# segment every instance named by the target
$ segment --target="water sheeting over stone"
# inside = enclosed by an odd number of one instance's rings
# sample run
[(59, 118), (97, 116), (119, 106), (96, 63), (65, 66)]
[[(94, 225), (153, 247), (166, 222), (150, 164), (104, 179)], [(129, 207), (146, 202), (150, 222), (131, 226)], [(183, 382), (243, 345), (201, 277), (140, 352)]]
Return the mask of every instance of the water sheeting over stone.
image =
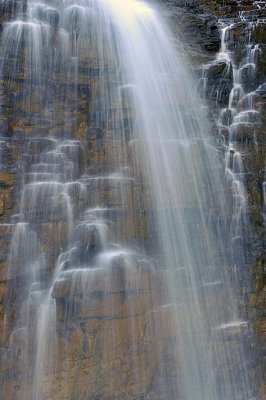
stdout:
[[(122, 399), (247, 400), (254, 395), (250, 382), (246, 341), (251, 340), (248, 324), (240, 319), (230, 283), (231, 263), (230, 230), (226, 220), (228, 211), (222, 168), (217, 167), (217, 154), (209, 135), (209, 128), (184, 57), (173, 44), (171, 35), (155, 7), (138, 0), (81, 0), (76, 2), (53, 0), (39, 2), (29, 1), (27, 12), (5, 25), (2, 37), (1, 77), (8, 77), (7, 88), (15, 91), (13, 96), (18, 114), (22, 116), (24, 130), (30, 126), (30, 135), (23, 137), (24, 146), (19, 155), (20, 191), (8, 266), (9, 294), (6, 315), (6, 349), (4, 360), (10, 363), (11, 379), (6, 378), (1, 389), (4, 397), (13, 387), (15, 399), (31, 400), (58, 399)], [(242, 174), (241, 160), (234, 151), (227, 156), (228, 169), (234, 192), (234, 223), (237, 237), (245, 196), (236, 174)], [(235, 102), (244, 101), (245, 93), (235, 86), (228, 109), (221, 116), (229, 131), (230, 140), (238, 135), (234, 126), (257, 118), (255, 112), (237, 115), (231, 110)], [(221, 65), (226, 79), (233, 80), (233, 71), (226, 59)], [(249, 67), (242, 75), (253, 73)]]

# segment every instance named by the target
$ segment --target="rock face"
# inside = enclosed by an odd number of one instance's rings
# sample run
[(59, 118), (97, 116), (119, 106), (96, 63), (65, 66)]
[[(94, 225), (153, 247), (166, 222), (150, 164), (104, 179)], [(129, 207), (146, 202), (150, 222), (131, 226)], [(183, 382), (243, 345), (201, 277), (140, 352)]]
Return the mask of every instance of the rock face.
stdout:
[[(165, 378), (161, 372), (175, 367), (176, 360), (173, 346), (176, 327), (172, 324), (174, 311), (170, 304), (161, 304), (165, 299), (162, 287), (158, 287), (158, 275), (148, 268), (140, 266), (139, 270), (127, 273), (120, 267), (117, 272), (106, 270), (91, 271), (85, 298), (82, 277), (77, 285), (75, 281), (75, 290), (71, 292), (71, 277), (64, 281), (59, 281), (54, 287), (52, 296), (55, 297), (57, 312), (56, 341), (57, 351), (60, 355), (55, 365), (45, 363), (39, 389), (43, 398), (74, 399), (119, 399), (150, 398), (150, 384), (156, 385), (156, 380)], [(12, 392), (12, 399), (27, 398), (34, 389), (30, 387), (31, 377), (35, 374), (30, 360), (25, 374), (26, 365), (21, 365), (21, 351), (31, 351), (27, 344), (24, 331), (17, 331), (12, 338), (13, 347), (5, 356), (4, 375), (6, 383), (2, 392), (3, 399), (9, 399)], [(160, 340), (155, 351), (154, 340), (159, 334)], [(157, 305), (152, 301), (155, 296), (161, 299)], [(151, 398), (160, 399), (161, 394), (157, 393)], [(177, 382), (173, 382), (172, 390), (176, 389)], [(163, 398), (169, 394), (167, 388)]]
[[(149, 211), (147, 190), (143, 190), (145, 183), (138, 165), (133, 164), (135, 149), (128, 136), (125, 145), (118, 136), (114, 143), (107, 139), (113, 137), (112, 126), (107, 127), (102, 124), (100, 91), (98, 80), (100, 69), (94, 59), (84, 55), (84, 68), (77, 77), (72, 70), (68, 82), (63, 82), (59, 69), (56, 73), (60, 84), (67, 88), (70, 100), (67, 112), (55, 116), (51, 109), (40, 119), (37, 128), (34, 122), (44, 107), (44, 90), (29, 102), (22, 101), (22, 84), (27, 75), (22, 68), (18, 80), (11, 89), (3, 82), (0, 99), (0, 291), (0, 351), (2, 355), (0, 395), (5, 400), (30, 399), (35, 366), (31, 362), (34, 343), (25, 339), (30, 333), (19, 329), (10, 337), (18, 311), (27, 298), (27, 287), (22, 254), (29, 250), (32, 255), (34, 245), (47, 255), (37, 266), (40, 274), (51, 280), (53, 267), (67, 240), (67, 205), (64, 196), (58, 197), (55, 208), (49, 210), (49, 221), (44, 211), (45, 201), (39, 193), (33, 207), (29, 192), (23, 193), (26, 199), (23, 210), (19, 209), (21, 187), (32, 180), (31, 164), (40, 162), (40, 154), (54, 150), (55, 142), (43, 136), (59, 137), (64, 131), (65, 145), (61, 150), (64, 156), (59, 173), (65, 173), (69, 153), (76, 162), (73, 177), (78, 179), (88, 172), (105, 174), (123, 163), (123, 156), (127, 157), (132, 167), (134, 182), (123, 186), (123, 194), (129, 199), (126, 209), (121, 197), (113, 195), (118, 183), (114, 179), (88, 180), (80, 185), (73, 185), (67, 194), (76, 208), (74, 214), (83, 207), (88, 191), (90, 203), (101, 207), (112, 206), (106, 218), (122, 222), (123, 230), (113, 230), (112, 235), (122, 242), (130, 241), (147, 249), (157, 244), (149, 242), (149, 229), (146, 216)], [(111, 270), (92, 271), (85, 295), (83, 277), (71, 275), (71, 264), (66, 267), (70, 273), (54, 283), (52, 294), (56, 308), (56, 331), (47, 334), (54, 334), (59, 358), (55, 365), (45, 365), (40, 385), (44, 398), (63, 400), (132, 400), (171, 400), (178, 392), (178, 383), (175, 379), (177, 364), (175, 328), (171, 315), (175, 312), (169, 302), (162, 278), (147, 265), (141, 265), (129, 272), (121, 260), (116, 258)], [(254, 88), (249, 88), (249, 79), (244, 79), (247, 90), (256, 90), (255, 100), (263, 120), (253, 128), (246, 124), (239, 125), (234, 135), (242, 148), (252, 230), (245, 274), (245, 282), (242, 288), (243, 314), (251, 320), (259, 340), (264, 344), (266, 327), (265, 316), (265, 258), (262, 254), (265, 241), (263, 214), (262, 186), (264, 181), (265, 143), (265, 105), (266, 91), (263, 85), (265, 74), (265, 38), (264, 25), (260, 23), (251, 32), (252, 42), (261, 44)], [(252, 1), (183, 1), (173, 0), (166, 3), (171, 7), (171, 21), (182, 25), (183, 33), (188, 43), (192, 63), (197, 67), (195, 74), (199, 81), (206, 78), (205, 98), (209, 103), (213, 121), (217, 117), (219, 108), (227, 106), (233, 83), (233, 67), (221, 61), (212, 64), (220, 47), (220, 27), (218, 18), (228, 16), (237, 18), (240, 11), (250, 22), (263, 18), (263, 9), (255, 8)], [(34, 233), (22, 230), (23, 235), (32, 235), (32, 249), (19, 249), (19, 258), (13, 261), (14, 269), (8, 271), (8, 256), (15, 227), (21, 210), (38, 231), (39, 243), (34, 242)], [(102, 244), (97, 229), (91, 228), (74, 232), (78, 245), (73, 257), (82, 264), (85, 260), (91, 262)], [(229, 46), (236, 60), (240, 60), (247, 23), (239, 20)], [(0, 2), (0, 25), (18, 12), (25, 12), (26, 2), (14, 1)], [(228, 141), (233, 116), (227, 111), (221, 129), (213, 128), (218, 145), (221, 135)], [(56, 31), (58, 16), (52, 12), (47, 17)], [(259, 357), (259, 362), (254, 367), (261, 381), (263, 357)], [(76, 104), (74, 89), (70, 82), (76, 79), (79, 99)], [(134, 115), (127, 115), (120, 122), (129, 126)], [(140, 209), (139, 220), (135, 220), (133, 211), (137, 203)], [(260, 383), (260, 399), (266, 396), (265, 387)], [(69, 146), (69, 140), (84, 143), (74, 148)], [(34, 317), (34, 296), (28, 312)], [(156, 351), (154, 347), (155, 336), (160, 339)], [(14, 286), (20, 287), (19, 295), (15, 295)], [(60, 100), (54, 92), (54, 102), (60, 104)], [(101, 205), (95, 203), (100, 196), (103, 200)], [(160, 383), (163, 378), (167, 384), (164, 388)], [(248, 76), (248, 71), (243, 69), (243, 77)], [(7, 345), (11, 340), (12, 346), (6, 351)], [(132, 325), (136, 334), (132, 338)], [(202, 83), (198, 90), (203, 94)], [(255, 132), (256, 142), (252, 141)], [(111, 106), (110, 115), (114, 114)]]
[[(173, 311), (161, 283), (149, 266), (141, 265), (128, 272), (122, 255), (114, 259), (110, 269), (94, 270), (94, 262), (105, 243), (105, 227), (114, 241), (125, 244), (129, 242), (143, 251), (157, 245), (149, 242), (146, 214), (149, 210), (144, 180), (136, 160), (134, 143), (130, 143), (130, 135), (124, 140), (114, 128), (122, 123), (128, 133), (134, 117), (127, 108), (123, 116), (117, 115), (116, 104), (110, 104), (102, 95), (99, 77), (109, 72), (106, 67), (97, 63), (92, 49), (87, 47), (80, 49), (81, 66), (77, 75), (74, 66), (67, 74), (59, 61), (53, 72), (57, 85), (53, 86), (50, 75), (44, 76), (37, 93), (33, 84), (25, 94), (31, 84), (27, 63), (23, 63), (23, 54), (31, 54), (31, 43), (26, 34), (20, 52), (11, 55), (20, 58), (16, 78), (10, 86), (9, 77), (12, 71), (12, 59), (3, 60), (0, 100), (0, 275), (0, 399), (35, 400), (39, 397), (49, 399), (121, 399), (146, 398), (169, 368), (173, 369), (176, 361), (174, 343), (174, 329), (171, 325)], [(72, 232), (74, 247), (69, 250), (71, 256), (64, 266), (67, 276), (54, 282), (51, 298), (56, 315), (50, 330), (40, 329), (41, 343), (36, 344), (36, 321), (43, 321), (37, 313), (38, 302), (51, 283), (59, 255), (66, 250), (73, 221), (84, 209), (88, 204), (95, 214), (84, 216), (90, 222), (78, 225)], [(1, 23), (16, 17), (17, 13), (25, 13), (25, 3), (13, 1), (1, 2)], [(53, 49), (57, 50), (61, 32), (57, 29), (58, 16), (50, 7), (45, 15), (53, 30)], [(86, 281), (83, 274), (71, 276), (73, 265), (79, 265), (90, 279)], [(41, 349), (41, 365), (34, 365), (36, 349)], [(53, 364), (48, 356), (55, 348), (58, 356)], [(129, 161), (132, 170), (123, 170), (125, 156)], [(108, 126), (103, 119), (103, 111), (110, 116)], [(46, 109), (47, 92), (51, 98), (50, 108)], [(42, 352), (42, 343), (54, 345), (44, 347), (48, 354)], [(161, 338), (155, 350), (155, 336)], [(21, 21), (21, 29), (31, 29)], [(105, 223), (100, 226), (94, 222), (102, 219)], [(177, 384), (173, 379), (171, 391)], [(133, 211), (139, 209), (138, 218)], [(168, 389), (164, 396), (168, 397)]]
[[(147, 395), (151, 383), (160, 363), (175, 334), (174, 326), (169, 326), (172, 320), (171, 315), (174, 311), (170, 305), (155, 304), (153, 309), (148, 308), (155, 294), (154, 290), (162, 290), (156, 283), (157, 277), (152, 271), (144, 267), (128, 274), (121, 268), (115, 273), (109, 270), (92, 272), (91, 289), (86, 291), (87, 298), (84, 302), (82, 287), (75, 286), (75, 293), (66, 294), (67, 290), (64, 286), (72, 283), (62, 282), (59, 287), (54, 288), (53, 296), (56, 298), (58, 318), (60, 322), (58, 326), (60, 340), (58, 344), (63, 353), (67, 354), (67, 360), (62, 360), (66, 367), (58, 366), (58, 381), (62, 381), (62, 374), (78, 375), (78, 379), (75, 383), (76, 398), (84, 399), (84, 393), (90, 393), (92, 400), (95, 396), (103, 399), (118, 398), (124, 398), (129, 399)], [(70, 393), (74, 393), (73, 382), (69, 381), (63, 385), (64, 395), (57, 391), (59, 398), (71, 398)], [(78, 312), (73, 313), (73, 318), (65, 320), (65, 308), (73, 301)], [(155, 352), (153, 346), (156, 334), (162, 339)], [(82, 365), (80, 361), (81, 346), (83, 354)], [(132, 337), (132, 329), (134, 325), (134, 337)], [(171, 357), (174, 361), (174, 353)], [(135, 371), (134, 366), (139, 368)]]
[(233, 87), (233, 70), (232, 66), (222, 61), (216, 63), (205, 66), (201, 69), (199, 71), (201, 75), (200, 81), (201, 85), (199, 89), (201, 90), (202, 97), (206, 97), (207, 92), (208, 100), (214, 102), (220, 106), (224, 106), (228, 104), (231, 91)]
[(0, 16), (1, 14), (0, 21), (0, 29), (2, 30), (1, 24), (9, 20), (13, 19), (16, 14), (21, 13), (25, 13), (27, 9), (27, 0), (2, 0), (0, 4)]
[[(199, 80), (199, 90), (201, 94), (208, 103), (211, 111), (210, 117), (214, 122), (213, 131), (218, 143), (222, 139), (222, 143), (228, 143), (233, 140), (242, 155), (245, 178), (245, 186), (248, 198), (250, 230), (246, 244), (247, 256), (245, 275), (242, 287), (249, 295), (250, 302), (246, 299), (245, 314), (253, 323), (255, 333), (260, 344), (259, 365), (265, 365), (265, 356), (264, 352), (265, 342), (265, 270), (265, 213), (263, 188), (265, 184), (266, 135), (265, 126), (265, 78), (266, 74), (265, 61), (266, 54), (265, 47), (265, 19), (266, 13), (265, 2), (259, 3), (251, 1), (192, 1), (173, 0), (165, 2), (173, 9), (172, 18), (178, 25), (181, 18), (188, 20), (188, 25), (183, 21), (184, 36), (188, 42), (194, 65), (198, 65), (197, 76)], [(218, 59), (214, 53), (220, 48), (220, 44), (216, 42), (218, 29), (231, 25), (230, 34), (227, 38), (227, 48), (231, 53), (232, 62), (237, 66), (244, 91), (252, 94), (244, 96), (235, 91), (235, 97), (229, 98), (233, 83), (233, 74), (232, 65)], [(266, 390), (263, 382), (266, 382), (265, 368), (261, 367), (257, 372), (261, 383), (260, 392), (260, 398), (266, 398)], [(236, 112), (250, 108), (259, 112), (253, 111), (252, 117), (242, 115), (242, 122), (238, 119), (233, 123), (234, 117), (232, 113), (236, 107)], [(252, 62), (257, 64), (255, 69), (253, 64), (244, 65), (247, 44), (254, 49), (254, 57)], [(230, 99), (232, 109), (226, 108)], [(221, 108), (224, 108), (222, 116), (218, 118)], [(200, 55), (196, 52), (200, 45), (201, 51)], [(217, 118), (219, 127), (217, 132), (216, 124)], [(213, 30), (209, 30), (209, 21)]]

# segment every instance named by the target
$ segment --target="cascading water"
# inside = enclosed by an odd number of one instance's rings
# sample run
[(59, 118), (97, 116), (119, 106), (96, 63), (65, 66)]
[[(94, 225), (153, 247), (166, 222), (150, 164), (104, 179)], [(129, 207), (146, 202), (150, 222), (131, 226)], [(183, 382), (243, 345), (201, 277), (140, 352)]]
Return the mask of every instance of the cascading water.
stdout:
[[(230, 284), (231, 263), (227, 222), (228, 211), (221, 168), (217, 168), (216, 150), (208, 134), (208, 126), (194, 91), (194, 83), (179, 52), (172, 44), (171, 35), (152, 6), (137, 0), (107, 0), (51, 1), (36, 2), (32, 0), (28, 5), (28, 12), (5, 24), (2, 39), (2, 77), (8, 76), (8, 88), (12, 92), (17, 109), (30, 124), (32, 135), (25, 139), (20, 162), (21, 196), (9, 257), (9, 300), (6, 315), (6, 330), (13, 319), (6, 358), (13, 349), (20, 348), (20, 372), (18, 390), (12, 397), (26, 400), (59, 399), (126, 399), (249, 400), (256, 394), (251, 384), (247, 350), (244, 341), (251, 340), (248, 324), (237, 317), (237, 309)], [(234, 174), (240, 173), (240, 164), (234, 155)], [(171, 339), (171, 364), (166, 349)], [(90, 117), (78, 121), (80, 111)], [(243, 212), (238, 198), (235, 212)], [(21, 79), (23, 88), (18, 93), (16, 86)], [(22, 280), (24, 289), (21, 294), (17, 288)], [(15, 312), (12, 308), (12, 298), (17, 305)], [(235, 197), (242, 195), (235, 186)]]
[[(259, 45), (251, 42), (251, 33), (256, 23), (259, 27), (262, 22), (258, 19), (255, 23), (249, 20), (249, 12), (242, 12), (240, 15), (241, 22), (245, 28), (242, 43), (243, 48), (241, 60), (236, 59), (231, 45), (232, 39), (236, 34), (238, 27), (238, 23), (228, 24), (228, 21), (221, 21), (222, 41), (221, 49), (217, 57), (218, 61), (227, 63), (229, 71), (230, 67), (233, 72), (233, 85), (229, 97), (228, 107), (222, 109), (218, 119), (217, 124), (226, 148), (225, 165), (225, 169), (228, 182), (231, 187), (233, 198), (233, 211), (231, 229), (231, 235), (234, 246), (234, 252), (238, 253), (239, 241), (243, 243), (247, 238), (248, 214), (247, 196), (245, 187), (249, 172), (244, 170), (242, 157), (245, 156), (248, 147), (253, 146), (255, 149), (257, 145), (256, 130), (260, 127), (261, 121), (259, 95), (259, 88), (256, 87), (256, 74), (257, 64), (261, 54), (261, 50)], [(236, 259), (235, 265), (237, 280), (243, 274), (242, 270), (243, 254), (241, 250), (240, 262)]]

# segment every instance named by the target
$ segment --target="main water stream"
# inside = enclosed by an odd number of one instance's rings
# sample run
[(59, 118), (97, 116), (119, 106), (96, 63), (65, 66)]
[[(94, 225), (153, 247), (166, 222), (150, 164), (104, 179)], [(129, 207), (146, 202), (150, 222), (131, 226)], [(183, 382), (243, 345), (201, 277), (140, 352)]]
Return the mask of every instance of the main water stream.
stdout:
[[(74, 399), (250, 400), (255, 395), (251, 382), (249, 367), (251, 338), (248, 323), (240, 318), (233, 288), (230, 281), (234, 260), (231, 244), (230, 210), (223, 173), (203, 108), (199, 102), (182, 43), (175, 40), (160, 16), (160, 10), (151, 4), (136, 0), (57, 0), (37, 1), (29, 0), (27, 13), (20, 13), (16, 20), (5, 23), (2, 35), (2, 56), (1, 75), (8, 80), (8, 87), (18, 112), (30, 119), (31, 135), (24, 140), (20, 164), (21, 192), (9, 257), (10, 300), (22, 296), (14, 311), (10, 302), (6, 316), (7, 331), (11, 312), (13, 321), (8, 347), (11, 351), (20, 343), (20, 362), (23, 366), (18, 385), (18, 398), (23, 400)], [(129, 383), (127, 389), (115, 380), (112, 370), (119, 364), (123, 375), (123, 354), (118, 353), (117, 338), (122, 337), (122, 331), (104, 332), (101, 357), (91, 361), (91, 346), (86, 350), (84, 339), (78, 352), (64, 342), (63, 355), (59, 339), (75, 332), (73, 321), (82, 321), (82, 336), (90, 339), (95, 321), (108, 321), (113, 318), (121, 319), (121, 308), (131, 322), (127, 322), (128, 339), (138, 356), (131, 359), (129, 375), (133, 375), (139, 391)], [(162, 328), (155, 324), (149, 340), (139, 341), (136, 317), (145, 315), (146, 321), (158, 312), (168, 315)], [(162, 343), (168, 335), (171, 339), (176, 366), (170, 374)], [(85, 130), (73, 133), (79, 109), (87, 117)], [(151, 367), (157, 380), (156, 392), (152, 394), (151, 383), (142, 384)], [(239, 236), (244, 226), (238, 227), (239, 219), (234, 215), (234, 231)], [(67, 366), (76, 359), (79, 365), (74, 374)], [(150, 345), (148, 359), (142, 359), (148, 341)], [(20, 295), (21, 275), (23, 281), (24, 295)], [(18, 82), (23, 89), (16, 91)], [(87, 105), (81, 108), (82, 99)]]

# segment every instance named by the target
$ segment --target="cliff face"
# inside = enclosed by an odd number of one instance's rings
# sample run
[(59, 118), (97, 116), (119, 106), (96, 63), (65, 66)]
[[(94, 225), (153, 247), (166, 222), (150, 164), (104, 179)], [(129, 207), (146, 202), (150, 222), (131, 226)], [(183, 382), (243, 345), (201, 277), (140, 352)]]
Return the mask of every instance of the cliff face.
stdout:
[(217, 141), (219, 149), (221, 142), (227, 144), (230, 133), (230, 127), (222, 126), (219, 117), (221, 109), (227, 108), (230, 100), (230, 93), (233, 87), (233, 70), (228, 71), (226, 62), (217, 59), (217, 55), (221, 48), (221, 36), (220, 31), (223, 26), (233, 26), (227, 38), (227, 46), (232, 61), (237, 68), (245, 64), (245, 60), (248, 44), (252, 48), (258, 47), (257, 67), (252, 79), (247, 76), (243, 80), (244, 92), (249, 93), (254, 93), (254, 101), (250, 108), (254, 108), (260, 112), (260, 118), (254, 126), (244, 124), (238, 128), (236, 141), (238, 150), (242, 156), (248, 202), (248, 237), (245, 245), (246, 251), (245, 278), (242, 283), (242, 287), (246, 289), (248, 294), (245, 298), (245, 313), (253, 324), (253, 328), (259, 344), (259, 364), (263, 367), (257, 371), (261, 378), (260, 396), (264, 399), (266, 395), (265, 386), (266, 379), (265, 370), (265, 340), (266, 324), (265, 313), (266, 307), (265, 294), (266, 288), (265, 261), (265, 189), (266, 131), (266, 95), (265, 88), (266, 64), (265, 22), (266, 10), (264, 2), (258, 3), (251, 0), (241, 1), (182, 1), (175, 0), (166, 2), (172, 11), (171, 18), (182, 33), (188, 45), (193, 67), (199, 79), (205, 76), (205, 100), (209, 105), (209, 115), (213, 123), (213, 134)]
[[(87, 290), (85, 300), (81, 282), (74, 293), (71, 289), (71, 281), (67, 279), (54, 286), (52, 296), (56, 300), (57, 316), (56, 333), (58, 358), (55, 365), (45, 365), (41, 387), (45, 399), (107, 399), (171, 400), (178, 391), (178, 384), (175, 380), (177, 364), (175, 328), (171, 323), (173, 310), (168, 303), (167, 293), (162, 285), (163, 279), (146, 264), (139, 265), (137, 271), (126, 276), (124, 260), (118, 257), (114, 263), (111, 276), (93, 276), (91, 290)], [(22, 68), (11, 89), (8, 85), (8, 68), (1, 84), (0, 105), (0, 223), (0, 343), (2, 356), (0, 393), (4, 400), (28, 398), (34, 375), (32, 356), (35, 350), (32, 336), (25, 337), (25, 332), (19, 330), (10, 338), (16, 314), (27, 298), (26, 278), (22, 260), (25, 249), (20, 249), (19, 259), (12, 264), (19, 267), (8, 271), (8, 256), (14, 231), (20, 200), (20, 190), (31, 172), (30, 165), (44, 152), (48, 152), (54, 145), (46, 136), (59, 137), (64, 132), (66, 140), (74, 138), (83, 142), (82, 148), (78, 150), (78, 166), (74, 173), (76, 177), (81, 177), (85, 170), (93, 174), (105, 173), (122, 164), (125, 156), (133, 163), (134, 144), (102, 140), (106, 131), (103, 126), (94, 125), (95, 108), (100, 99), (99, 65), (84, 52), (84, 70), (64, 81), (58, 72), (57, 81), (68, 90), (68, 99), (76, 99), (72, 79), (78, 82), (79, 102), (70, 104), (67, 112), (55, 115), (49, 109), (44, 119), (42, 111), (45, 106), (45, 88), (27, 103), (21, 101), (23, 81), (27, 78), (27, 72)], [(202, 76), (202, 67), (215, 59), (221, 45), (219, 18), (224, 17), (237, 24), (230, 45), (236, 60), (240, 63), (248, 34), (252, 43), (259, 44), (261, 49), (253, 90), (257, 90), (257, 100), (262, 119), (255, 127), (256, 141), (240, 139), (239, 148), (243, 154), (244, 169), (247, 175), (246, 184), (249, 201), (249, 212), (251, 231), (249, 235), (244, 285), (247, 290), (241, 298), (244, 312), (253, 323), (255, 332), (262, 343), (266, 338), (265, 305), (266, 282), (263, 249), (265, 242), (264, 223), (265, 201), (263, 191), (265, 154), (266, 90), (263, 84), (265, 76), (265, 36), (263, 22), (249, 30), (248, 23), (238, 18), (241, 10), (250, 21), (263, 18), (264, 8), (259, 9), (250, 1), (173, 1), (166, 2), (173, 24), (177, 24), (188, 45), (191, 61), (198, 79)], [(90, 194), (89, 202), (93, 205), (99, 191), (103, 200), (102, 207), (115, 204), (123, 212), (115, 217), (125, 229), (113, 232), (121, 242), (128, 240), (148, 248), (154, 244), (148, 242), (146, 215), (149, 209), (145, 195), (143, 178), (137, 166), (132, 165), (135, 184), (122, 188), (128, 202), (114, 196), (114, 181), (89, 182), (86, 189)], [(37, 203), (35, 209), (30, 211), (33, 226), (38, 225), (39, 245), (49, 256), (37, 267), (48, 283), (52, 275), (52, 269), (67, 239), (65, 202), (62, 198), (54, 212), (53, 222), (43, 219), (41, 205)], [(226, 64), (218, 61), (208, 68), (206, 100), (209, 104), (213, 130), (223, 162), (224, 152), (220, 145), (221, 129), (216, 124), (220, 109), (228, 104), (230, 92), (233, 86), (233, 71), (225, 77)], [(0, 4), (2, 12), (0, 23), (10, 19), (18, 12), (25, 12), (25, 2), (7, 1)], [(84, 193), (76, 185), (70, 194), (77, 211), (85, 202)], [(90, 236), (91, 245), (95, 250), (100, 243), (93, 231)], [(261, 382), (261, 356), (253, 368), (257, 370)], [(33, 322), (36, 318), (33, 300), (29, 311)], [(153, 344), (155, 335), (161, 339), (155, 352)], [(135, 219), (133, 211), (139, 205), (139, 220)], [(55, 90), (53, 100), (57, 107), (60, 101)], [(266, 396), (262, 383), (259, 397)], [(130, 289), (130, 297), (125, 297), (125, 287)], [(162, 377), (167, 381), (167, 386), (160, 385)], [(129, 124), (129, 117), (120, 122)], [(111, 128), (107, 135), (114, 137)], [(217, 102), (217, 91), (222, 93)], [(132, 339), (132, 326), (136, 335)], [(6, 351), (11, 339), (12, 346)], [(91, 80), (87, 79), (89, 68)], [(65, 149), (66, 161), (69, 152)], [(142, 367), (136, 372), (136, 365)], [(167, 371), (167, 377), (160, 372)], [(226, 137), (225, 127), (222, 138)], [(108, 288), (104, 278), (108, 279)]]
[[(79, 51), (82, 66), (77, 73), (73, 67), (67, 75), (61, 71), (65, 66), (57, 65), (54, 78), (56, 85), (51, 84), (49, 75), (43, 77), (43, 84), (38, 86), (38, 93), (33, 85), (30, 93), (25, 93), (24, 82), (29, 79), (29, 72), (23, 58), (29, 46), (26, 40), (19, 55), (14, 52), (13, 57), (19, 57), (15, 80), (10, 83), (12, 59), (0, 61), (6, 65), (2, 75), (0, 101), (0, 233), (0, 395), (1, 399), (55, 399), (97, 399), (170, 398), (172, 391), (177, 392), (175, 377), (176, 365), (172, 309), (163, 286), (163, 280), (144, 262), (129, 274), (122, 254), (114, 258), (110, 268), (92, 272), (85, 294), (82, 275), (73, 292), (71, 279), (63, 280), (54, 285), (51, 295), (56, 305), (56, 319), (48, 332), (42, 325), (39, 331), (47, 345), (41, 356), (42, 367), (33, 364), (37, 349), (35, 328), (38, 319), (36, 294), (40, 287), (29, 287), (29, 263), (34, 262), (34, 274), (41, 276), (45, 287), (50, 284), (59, 255), (66, 247), (69, 224), (87, 204), (106, 219), (115, 222), (109, 226), (111, 239), (123, 243), (130, 242), (144, 250), (156, 245), (148, 242), (146, 214), (149, 210), (141, 172), (135, 162), (135, 145), (119, 136), (114, 126), (131, 124), (128, 109), (122, 116), (116, 112), (116, 104), (107, 104), (110, 121), (107, 129), (102, 120), (100, 76), (108, 69), (97, 63), (93, 47), (84, 45)], [(77, 231), (79, 247), (73, 257), (73, 263), (85, 255), (91, 257), (99, 252), (103, 244), (96, 226), (90, 224)], [(60, 185), (65, 193), (57, 192), (57, 185), (44, 184), (45, 191), (23, 192), (22, 188), (34, 178), (34, 174), (51, 174), (52, 163), (56, 163), (56, 173), (60, 175)], [(1, 1), (1, 24), (26, 11), (26, 1)], [(125, 156), (131, 166), (131, 175), (123, 180), (112, 176), (124, 163)], [(167, 368), (170, 385), (163, 394), (156, 389), (162, 378), (160, 371)], [(55, 14), (53, 18), (53, 48), (57, 49), (58, 33)], [(25, 217), (28, 224), (17, 224), (21, 212)], [(52, 364), (46, 354), (52, 352), (57, 355)], [(37, 251), (46, 256), (35, 262)], [(50, 100), (50, 108), (46, 109), (47, 94)], [(91, 178), (78, 183), (85, 174)], [(57, 137), (61, 141), (59, 158)], [(160, 338), (154, 348), (155, 336)], [(47, 158), (51, 165), (47, 171)], [(71, 186), (64, 183), (74, 181)]]

